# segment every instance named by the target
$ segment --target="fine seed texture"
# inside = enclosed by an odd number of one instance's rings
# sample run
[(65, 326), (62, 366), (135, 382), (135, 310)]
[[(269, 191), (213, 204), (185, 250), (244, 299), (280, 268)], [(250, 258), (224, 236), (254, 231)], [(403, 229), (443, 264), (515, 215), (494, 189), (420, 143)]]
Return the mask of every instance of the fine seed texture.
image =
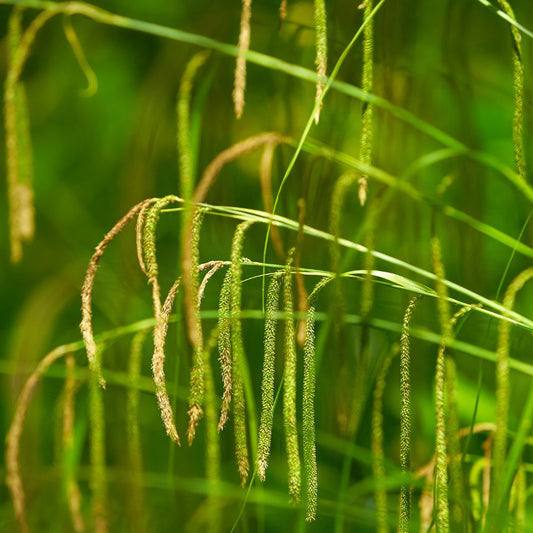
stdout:
[(243, 113), (245, 101), (246, 77), (246, 55), (250, 46), (250, 30), (251, 8), (252, 0), (242, 0), (242, 7), (238, 48), (239, 46), (239, 52), (236, 63), (233, 94), (234, 109), (236, 117), (240, 119)]
[(315, 123), (318, 124), (322, 105), (322, 95), (324, 88), (326, 78), (328, 53), (327, 36), (327, 17), (326, 13), (325, 0), (314, 0), (314, 13), (316, 49), (316, 56), (315, 63), (317, 71), (318, 81), (317, 79), (315, 102), (316, 109), (314, 117)]
[(292, 252), (290, 253), (284, 278), (284, 298), (283, 309), (285, 314), (284, 329), (285, 358), (283, 392), (283, 413), (288, 469), (288, 475), (289, 493), (294, 501), (298, 502), (300, 498), (301, 474), (301, 469), (298, 440), (296, 401), (297, 393), (297, 385), (296, 381), (297, 371), (296, 334), (294, 320), (294, 310), (292, 288)]
[(265, 481), (266, 473), (270, 451), (274, 414), (275, 386), (275, 365), (276, 345), (277, 319), (276, 315), (279, 309), (279, 296), (283, 271), (274, 274), (268, 287), (266, 306), (264, 334), (264, 356), (262, 376), (262, 405), (258, 443), (257, 471), (260, 480)]
[[(411, 387), (410, 368), (411, 364), (410, 341), (410, 336), (409, 329), (412, 316), (418, 297), (413, 297), (409, 302), (404, 317), (401, 336), (400, 347), (400, 388), (401, 396), (400, 419), (400, 466), (405, 476), (410, 472), (411, 466), (411, 435), (412, 431), (411, 422)], [(404, 533), (409, 532), (410, 526), (411, 504), (411, 488), (404, 483), (401, 488), (400, 495), (400, 503), (399, 532)]]

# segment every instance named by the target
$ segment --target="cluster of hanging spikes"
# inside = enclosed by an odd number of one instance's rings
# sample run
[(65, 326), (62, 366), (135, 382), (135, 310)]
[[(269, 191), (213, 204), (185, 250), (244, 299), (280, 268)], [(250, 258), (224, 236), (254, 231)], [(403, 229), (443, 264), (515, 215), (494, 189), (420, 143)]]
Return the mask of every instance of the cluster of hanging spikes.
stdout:
[[(97, 265), (107, 246), (133, 218), (137, 217), (136, 240), (139, 265), (151, 285), (155, 324), (153, 332), (154, 342), (152, 369), (160, 413), (167, 434), (175, 443), (180, 444), (170, 400), (166, 388), (164, 369), (166, 332), (175, 296), (180, 286), (181, 277), (173, 283), (163, 303), (158, 278), (158, 268), (155, 239), (157, 223), (161, 211), (171, 203), (182, 202), (178, 196), (170, 195), (165, 197), (148, 199), (137, 204), (111, 229), (98, 246), (90, 261), (82, 291), (82, 321), (80, 325), (85, 344), (90, 367), (101, 386), (105, 386), (98, 349), (94, 340), (92, 325), (92, 293)], [(265, 326), (265, 355), (262, 391), (263, 397), (257, 464), (259, 479), (264, 480), (269, 456), (274, 410), (274, 367), (276, 327), (280, 288), (283, 281), (283, 302), (285, 334), (285, 367), (283, 383), (283, 413), (289, 473), (289, 491), (295, 503), (300, 501), (301, 470), (296, 419), (296, 333), (294, 319), (292, 284), (292, 251), (285, 269), (274, 274), (268, 293)], [(230, 264), (220, 292), (218, 335), (219, 356), (223, 386), (222, 403), (218, 429), (223, 430), (231, 408), (233, 415), (236, 459), (242, 485), (247, 482), (250, 466), (248, 452), (245, 399), (242, 366), (245, 357), (240, 316), (241, 310), (242, 252), (245, 233), (253, 222), (245, 220), (237, 228), (233, 239)], [(317, 292), (330, 278), (319, 283), (308, 299), (309, 307), (304, 343), (303, 442), (306, 485), (307, 521), (316, 517), (317, 497), (317, 476), (314, 419), (314, 396), (315, 384), (314, 361), (314, 300)], [(198, 210), (194, 217), (192, 240), (195, 299), (196, 326), (201, 330), (199, 307), (207, 282), (215, 272), (229, 263), (221, 260), (198, 264), (199, 237), (203, 213)], [(205, 350), (201, 349), (199, 357), (194, 358), (191, 379), (188, 440), (192, 443), (195, 428), (202, 415), (205, 398)], [(202, 282), (198, 284), (198, 273), (208, 270)]]

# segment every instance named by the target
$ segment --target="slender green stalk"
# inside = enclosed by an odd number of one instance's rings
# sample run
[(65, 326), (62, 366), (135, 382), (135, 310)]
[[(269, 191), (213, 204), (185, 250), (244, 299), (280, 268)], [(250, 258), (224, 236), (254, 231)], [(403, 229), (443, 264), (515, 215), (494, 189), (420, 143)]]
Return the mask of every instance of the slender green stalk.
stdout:
[(82, 96), (89, 97), (93, 96), (98, 91), (98, 80), (94, 71), (90, 65), (83, 50), (82, 46), (72, 24), (71, 17), (65, 14), (63, 18), (63, 26), (66, 38), (70, 45), (77, 61), (87, 81), (87, 88), (81, 92)]
[[(409, 327), (412, 316), (418, 297), (414, 297), (410, 301), (405, 312), (401, 337), (400, 352), (400, 388), (401, 396), (400, 419), (400, 466), (404, 475), (409, 475), (411, 466), (411, 388), (410, 367), (411, 361)], [(400, 495), (400, 505), (399, 528), (400, 533), (407, 533), (410, 529), (411, 503), (411, 488), (405, 484), (402, 484)]]

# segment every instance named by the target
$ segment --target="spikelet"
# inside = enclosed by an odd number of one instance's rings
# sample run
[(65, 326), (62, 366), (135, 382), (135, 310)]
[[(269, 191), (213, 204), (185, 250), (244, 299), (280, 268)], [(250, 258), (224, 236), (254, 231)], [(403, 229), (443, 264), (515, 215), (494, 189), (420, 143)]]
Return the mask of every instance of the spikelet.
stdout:
[(325, 0), (314, 0), (314, 13), (316, 48), (316, 56), (315, 63), (317, 70), (317, 76), (318, 76), (316, 88), (315, 105), (316, 108), (314, 118), (316, 124), (318, 124), (321, 112), (323, 95), (327, 69), (327, 57), (328, 53), (327, 38), (327, 18), (325, 4)]
[[(519, 30), (512, 24), (510, 24), (512, 43), (513, 83), (514, 95), (513, 136), (514, 153), (515, 165), (520, 178), (525, 181), (527, 175), (524, 148), (523, 128), (524, 118), (523, 110), (524, 106), (524, 67), (522, 58), (521, 43), (521, 35)], [(513, 10), (509, 3), (505, 0), (496, 0), (506, 15), (512, 20), (516, 20)]]
[[(504, 476), (505, 460), (507, 444), (507, 432), (510, 390), (509, 366), (510, 338), (510, 322), (506, 320), (500, 320), (498, 336), (496, 371), (496, 430), (494, 436), (494, 444), (492, 452), (492, 466), (490, 500), (492, 508), (499, 509), (504, 496), (501, 492), (501, 481)], [(517, 293), (533, 276), (533, 267), (530, 267), (515, 277), (508, 287), (504, 297), (503, 304), (506, 310), (512, 311)]]
[(318, 477), (316, 456), (315, 411), (314, 405), (315, 399), (316, 380), (315, 361), (315, 309), (314, 302), (310, 302), (307, 313), (304, 348), (304, 366), (303, 399), (302, 403), (303, 409), (303, 448), (304, 468), (306, 484), (306, 522), (312, 521), (316, 518), (318, 495)]
[(94, 339), (92, 324), (92, 294), (95, 276), (98, 264), (107, 246), (122, 230), (151, 200), (145, 200), (135, 205), (122, 219), (121, 218), (105, 236), (103, 240), (99, 243), (89, 263), (86, 273), (81, 293), (82, 307), (82, 319), (80, 327), (86, 350), (90, 368), (96, 375), (101, 386), (105, 388), (105, 381), (102, 375), (101, 368), (101, 363), (99, 359), (96, 355), (97, 349)]
[(71, 352), (70, 347), (58, 347), (46, 355), (39, 363), (35, 370), (29, 377), (23, 387), (18, 398), (14, 414), (6, 439), (6, 453), (5, 457), (6, 469), (6, 483), (13, 501), (16, 518), (23, 533), (28, 531), (25, 509), (25, 494), (20, 473), (20, 463), (19, 459), (20, 447), (20, 441), (24, 424), (25, 418), (31, 398), (42, 376), (55, 361)]
[(433, 234), (431, 241), (433, 268), (436, 275), (436, 290), (438, 297), (438, 306), (442, 335), (442, 344), (438, 352), (436, 365), (435, 384), (436, 439), (436, 479), (435, 483), (436, 487), (435, 503), (436, 507), (436, 523), (438, 531), (449, 531), (448, 473), (447, 471), (448, 463), (446, 416), (446, 365), (445, 348), (452, 339), (449, 305), (447, 298), (447, 289), (441, 280), (445, 279), (445, 274), (441, 256), (440, 240)]
[[(364, 16), (365, 20), (370, 19), (364, 29), (363, 46), (363, 64), (362, 87), (363, 91), (371, 93), (373, 89), (373, 71), (374, 67), (373, 54), (373, 21), (370, 17), (373, 9), (373, 0), (365, 0), (364, 5)], [(362, 163), (370, 165), (372, 161), (373, 118), (373, 106), (367, 102), (363, 102), (363, 110), (360, 149), (359, 159)], [(365, 205), (367, 197), (367, 176), (362, 175), (359, 179), (359, 200), (361, 205)]]
[(246, 408), (242, 370), (242, 366), (245, 355), (242, 334), (242, 326), (240, 318), (241, 308), (242, 249), (245, 233), (253, 221), (244, 221), (237, 227), (232, 242), (230, 270), (231, 274), (230, 285), (231, 337), (233, 396), (235, 447), (238, 469), (241, 479), (241, 485), (246, 484), (249, 468), (246, 421)]
[(77, 61), (87, 81), (87, 88), (81, 92), (82, 96), (89, 97), (93, 96), (97, 92), (98, 86), (98, 80), (94, 71), (87, 60), (80, 41), (72, 25), (71, 17), (66, 13), (63, 18), (63, 26), (66, 38), (70, 45)]
[(31, 240), (34, 232), (33, 176), (30, 134), (25, 90), (19, 80), (37, 33), (46, 22), (55, 14), (54, 10), (44, 11), (35, 17), (21, 37), (22, 9), (15, 7), (10, 18), (8, 32), (9, 66), (5, 82), (4, 99), (4, 114), (6, 137), (6, 153), (9, 211), (10, 243), (11, 261), (15, 263), (20, 261), (22, 257), (22, 242)]
[(62, 454), (65, 459), (64, 465), (66, 492), (67, 500), (71, 517), (73, 530), (77, 533), (84, 531), (85, 527), (81, 512), (81, 495), (75, 474), (72, 458), (74, 450), (74, 431), (75, 409), (76, 378), (75, 373), (76, 368), (75, 359), (73, 354), (68, 354), (65, 361), (66, 371), (63, 400), (62, 446)]
[(107, 507), (108, 497), (106, 474), (105, 422), (104, 405), (103, 395), (98, 378), (98, 374), (92, 373), (89, 380), (89, 409), (90, 431), (90, 461), (91, 465), (90, 476), (90, 487), (92, 495), (92, 506), (94, 522), (94, 530), (98, 533), (106, 533), (108, 530), (108, 511)]
[(224, 279), (219, 299), (218, 330), (218, 339), (219, 359), (223, 384), (223, 391), (221, 412), (218, 425), (218, 431), (223, 430), (227, 420), (231, 402), (233, 386), (232, 373), (231, 331), (231, 303), (230, 290), (232, 273), (229, 269)]
[(139, 412), (139, 389), (135, 386), (141, 374), (142, 348), (149, 331), (148, 328), (137, 332), (134, 336), (131, 343), (128, 366), (128, 377), (129, 383), (133, 385), (127, 389), (126, 409), (128, 453), (132, 482), (132, 495), (131, 510), (134, 519), (138, 519), (142, 516), (143, 508), (143, 493), (142, 488), (143, 466), (139, 422), (140, 417)]
[(270, 451), (274, 412), (275, 363), (276, 341), (277, 319), (276, 315), (279, 308), (279, 300), (280, 284), (283, 271), (274, 274), (268, 288), (266, 304), (264, 339), (264, 357), (262, 377), (262, 405), (261, 416), (258, 440), (257, 463), (257, 471), (260, 480), (264, 482)]
[(384, 485), (385, 471), (383, 443), (383, 399), (387, 376), (392, 360), (399, 350), (398, 344), (394, 344), (387, 354), (379, 370), (374, 387), (371, 420), (371, 439), (372, 465), (375, 482), (375, 501), (377, 520), (376, 531), (379, 533), (388, 533), (387, 498)]
[(285, 357), (283, 391), (283, 412), (287, 459), (288, 465), (288, 477), (289, 493), (294, 502), (298, 502), (300, 498), (301, 472), (298, 439), (296, 404), (297, 387), (296, 380), (297, 368), (296, 335), (295, 329), (292, 287), (292, 250), (288, 260), (284, 280), (284, 295), (285, 330), (284, 334), (285, 350)]
[[(204, 402), (205, 392), (205, 360), (207, 356), (203, 344), (196, 348), (193, 360), (193, 365), (191, 370), (190, 383), (189, 410), (188, 443), (191, 445), (195, 435), (196, 427), (203, 413), (202, 406)], [(198, 266), (196, 269), (198, 273), (209, 268), (202, 281), (197, 292), (196, 309), (199, 331), (202, 331), (200, 320), (200, 305), (208, 282), (211, 278), (225, 263), (218, 261), (212, 261)], [(193, 239), (198, 240), (202, 216), (196, 215), (197, 222), (195, 228)], [(198, 255), (195, 259), (195, 264), (198, 264)], [(195, 243), (195, 249), (198, 249), (198, 244)], [(195, 278), (195, 285), (198, 283)]]
[[(406, 475), (410, 472), (411, 464), (411, 419), (410, 364), (411, 357), (410, 350), (410, 338), (409, 333), (410, 323), (415, 306), (419, 298), (415, 296), (411, 299), (405, 312), (402, 329), (400, 349), (400, 388), (401, 396), (400, 419), (400, 464), (402, 472)], [(401, 533), (409, 532), (410, 526), (411, 500), (411, 491), (410, 486), (402, 484), (400, 495), (400, 506), (399, 529)]]
[(251, 0), (242, 0), (242, 5), (239, 40), (238, 46), (239, 52), (236, 63), (233, 96), (234, 108), (236, 117), (240, 119), (243, 112), (245, 101), (244, 95), (246, 86), (246, 54), (249, 50), (250, 40)]
[(167, 435), (176, 443), (180, 445), (180, 439), (174, 421), (174, 417), (169, 397), (166, 388), (166, 382), (164, 370), (165, 352), (165, 342), (168, 325), (168, 321), (176, 293), (180, 284), (179, 278), (171, 288), (162, 307), (161, 302), (161, 292), (158, 277), (158, 268), (156, 248), (156, 230), (161, 210), (169, 204), (178, 200), (175, 196), (170, 195), (159, 199), (146, 201), (152, 204), (146, 213), (140, 208), (139, 213), (139, 218), (143, 216), (144, 222), (142, 229), (142, 263), (141, 267), (145, 272), (152, 287), (152, 299), (155, 324), (153, 333), (154, 343), (154, 350), (152, 358), (152, 370), (156, 391), (156, 396)]
[(189, 417), (189, 422), (187, 432), (189, 445), (191, 445), (195, 435), (196, 427), (203, 414), (202, 406), (204, 399), (205, 386), (204, 365), (204, 354), (202, 326), (200, 315), (200, 305), (199, 294), (200, 290), (199, 277), (199, 245), (203, 213), (200, 211), (195, 214), (193, 221), (192, 235), (189, 236), (192, 242), (193, 253), (191, 266), (193, 270), (192, 286), (194, 297), (192, 302), (194, 306), (193, 313), (196, 320), (196, 330), (199, 336), (197, 345), (193, 347), (193, 359), (190, 377), (190, 384), (189, 407), (188, 413)]
[(316, 518), (318, 498), (318, 476), (316, 456), (315, 413), (314, 405), (316, 384), (315, 363), (315, 300), (318, 293), (332, 278), (327, 276), (316, 284), (308, 299), (308, 307), (305, 325), (305, 337), (303, 350), (304, 354), (304, 374), (302, 408), (303, 428), (303, 454), (304, 460), (306, 521), (311, 522)]

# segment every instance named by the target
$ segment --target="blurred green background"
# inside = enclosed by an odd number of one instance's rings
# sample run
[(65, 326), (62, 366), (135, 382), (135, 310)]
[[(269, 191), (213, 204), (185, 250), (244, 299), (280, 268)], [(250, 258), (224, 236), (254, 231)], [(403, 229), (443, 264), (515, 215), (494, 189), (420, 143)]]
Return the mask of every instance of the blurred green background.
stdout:
[[(28, 94), (35, 173), (36, 234), (19, 265), (10, 265), (6, 193), (0, 194), (0, 327), (1, 433), (5, 436), (23, 380), (50, 349), (79, 339), (80, 289), (90, 256), (99, 240), (132, 205), (147, 197), (179, 193), (176, 142), (176, 95), (183, 69), (198, 47), (95, 23), (78, 15), (72, 21), (99, 83), (97, 93), (89, 98), (79, 95), (87, 84), (66, 41), (60, 17), (54, 17), (39, 33), (23, 75)], [(513, 113), (511, 43), (508, 25), (475, 0), (436, 0), (432, 2), (388, 0), (375, 18), (375, 93), (474, 148), (491, 154), (513, 169), (512, 126)], [(341, 348), (318, 328), (320, 361), (317, 395), (319, 483), (319, 518), (306, 526), (300, 509), (288, 505), (283, 433), (278, 409), (271, 463), (264, 489), (254, 488), (237, 529), (245, 531), (331, 530), (342, 521), (346, 531), (373, 531), (375, 522), (369, 449), (369, 401), (353, 446), (339, 432), (335, 414), (340, 401), (354, 392), (338, 383), (341, 366), (356, 361), (361, 328), (346, 325)], [(125, 437), (125, 386), (110, 383), (105, 393), (112, 531), (160, 531), (203, 530), (204, 426), (193, 446), (176, 449), (165, 436), (152, 392), (140, 395), (145, 504), (141, 511), (131, 508)], [(282, 73), (249, 64), (244, 118), (235, 120), (231, 98), (235, 59), (213, 52), (195, 82), (193, 107), (196, 122), (195, 155), (198, 175), (220, 151), (248, 135), (275, 130), (298, 139), (313, 107), (315, 86)], [(22, 463), (30, 527), (36, 531), (68, 531), (71, 527), (61, 484), (59, 438), (62, 364), (44, 380), (31, 403), (22, 440)], [(410, 182), (427, 197), (434, 198), (440, 181), (449, 174), (456, 178), (442, 200), (516, 239), (532, 209), (530, 203), (496, 172), (466, 158), (454, 158), (414, 172)], [(98, 272), (94, 298), (95, 332), (100, 332), (152, 316), (150, 290), (136, 260), (133, 228), (129, 228), (109, 247)], [(512, 250), (450, 217), (436, 217), (448, 279), (493, 300)], [(109, 1), (95, 4), (112, 12), (237, 44), (241, 2)], [(288, 18), (279, 29), (278, 2), (258, 0), (252, 6), (251, 49), (314, 69), (313, 4), (288, 0)], [(431, 271), (429, 241), (432, 206), (396, 192), (376, 226), (375, 249)], [(301, 154), (280, 199), (278, 213), (297, 220), (297, 198), (306, 198), (308, 225), (328, 231), (332, 187), (345, 168), (327, 158)], [(437, 345), (413, 338), (413, 467), (417, 469), (430, 461), (434, 445), (433, 382)], [(374, 165), (396, 176), (422, 156), (441, 147), (436, 141), (385, 111), (375, 109)], [(327, 96), (319, 125), (312, 128), (311, 137), (357, 158), (362, 103), (332, 90)], [(482, 387), (477, 421), (491, 421), (494, 415), (494, 364), (457, 352), (461, 426), (470, 425), (480, 375)], [(208, 198), (209, 203), (263, 209), (258, 178), (259, 152), (225, 168)], [(169, 329), (166, 372), (177, 400), (177, 428), (184, 433), (190, 349), (185, 349), (182, 321)], [(330, 68), (362, 22), (362, 14), (353, 1), (327, 2)], [(158, 236), (161, 283), (165, 289), (179, 274), (179, 213), (162, 216)], [(234, 464), (232, 429), (221, 434), (223, 480), (233, 485), (223, 502), (223, 532), (232, 528), (244, 500)], [(386, 456), (397, 474), (399, 443), (399, 383), (397, 360), (389, 377), (385, 401)], [(228, 259), (235, 221), (207, 216), (202, 235), (200, 260)], [(78, 393), (76, 436), (81, 445), (79, 474), (85, 513), (89, 514), (87, 388), (83, 379)], [(386, 286), (377, 286), (372, 316), (400, 324), (409, 294)], [(260, 320), (244, 321), (246, 348), (258, 403), (260, 395), (263, 324)], [(475, 313), (461, 331), (461, 340), (494, 351), (498, 323)], [(524, 36), (526, 158), (531, 161), (532, 40)], [(388, 347), (399, 339), (399, 333), (371, 329), (371, 372), (366, 394), (371, 396), (372, 379)], [(329, 248), (325, 242), (305, 237), (301, 264), (307, 268), (330, 269)], [(354, 237), (365, 215), (354, 190), (345, 203), (341, 235)], [(104, 368), (126, 372), (130, 336), (115, 341), (104, 352)], [(515, 428), (532, 378), (513, 372), (511, 428)], [(340, 70), (339, 79), (360, 87), (362, 51), (358, 42)], [(435, 302), (422, 300), (414, 314), (413, 325), (439, 333)], [(511, 356), (529, 362), (533, 341), (527, 330), (513, 330)], [(244, 256), (261, 261), (265, 227), (252, 227), (246, 240)], [(0, 529), (10, 531), (16, 529), (5, 483), (0, 484)], [(6, 32), (10, 6), (0, 5), (0, 71), (4, 80), (7, 66)], [(272, 186), (275, 193), (294, 149), (283, 146), (276, 151)], [(244, 309), (261, 309), (261, 279), (244, 283)], [(352, 281), (345, 286), (347, 313), (358, 314), (361, 283)], [(516, 16), (526, 27), (533, 27), (533, 3), (522, 0), (513, 2)], [(209, 284), (203, 309), (217, 309), (222, 273)], [(516, 309), (525, 316), (533, 316), (532, 288), (519, 296)], [(347, 492), (339, 497), (339, 482), (345, 458), (353, 454)], [(532, 260), (516, 253), (504, 286)], [(345, 269), (363, 268), (363, 255), (353, 254), (346, 258)], [(143, 374), (150, 377), (150, 342), (144, 345)], [(319, 298), (319, 310), (329, 312), (333, 291)], [(383, 186), (369, 180), (370, 199), (383, 192)], [(521, 240), (533, 246), (533, 224), (529, 224)], [(287, 248), (295, 244), (295, 233), (281, 232)], [(474, 439), (470, 452), (481, 456), (481, 440)], [(396, 510), (396, 492), (390, 491), (390, 510)], [(76, 361), (85, 367), (84, 353), (78, 352)], [(5, 169), (5, 151), (1, 147), (1, 167)], [(278, 261), (270, 246), (268, 260)], [(376, 269), (392, 269), (378, 261)]]

